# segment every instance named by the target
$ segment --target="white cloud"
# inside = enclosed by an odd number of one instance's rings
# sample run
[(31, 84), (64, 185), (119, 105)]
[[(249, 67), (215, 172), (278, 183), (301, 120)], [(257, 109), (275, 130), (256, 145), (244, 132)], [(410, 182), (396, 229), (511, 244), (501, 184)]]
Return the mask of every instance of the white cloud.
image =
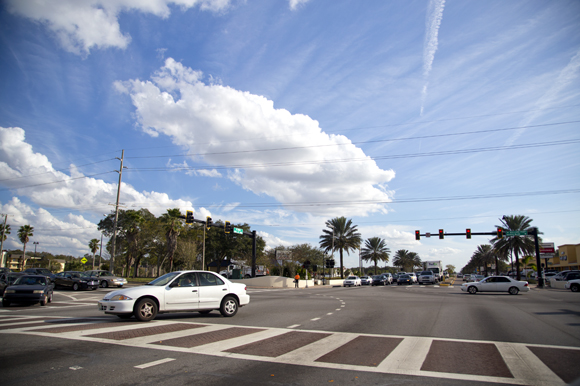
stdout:
[(294, 244), (292, 243), (284, 240), (280, 238), (263, 231), (260, 231), (256, 233), (264, 240), (266, 244), (266, 248), (264, 249), (269, 250), (275, 248), (279, 246), (284, 246), (288, 247)]
[[(100, 214), (109, 213), (112, 207), (108, 204), (116, 201), (117, 187), (116, 183), (111, 184), (97, 178), (89, 177), (78, 171), (75, 165), (70, 165), (69, 174), (55, 170), (46, 156), (34, 152), (31, 145), (25, 141), (25, 131), (20, 128), (6, 128), (0, 127), (0, 179), (4, 188), (15, 192), (20, 196), (28, 196), (36, 205), (52, 208), (68, 208), (72, 210), (89, 211)], [(138, 192), (130, 184), (122, 183), (120, 200), (125, 208), (147, 208), (156, 215), (162, 214), (169, 208), (180, 208), (184, 211), (193, 208), (192, 202), (180, 199), (176, 200), (171, 199), (166, 193), (154, 192)]]
[(118, 18), (120, 13), (126, 11), (137, 11), (151, 14), (163, 18), (168, 18), (171, 12), (169, 5), (179, 6), (183, 9), (199, 6), (201, 10), (216, 12), (225, 10), (229, 6), (230, 0), (75, 0), (60, 0), (56, 1), (38, 0), (9, 0), (7, 3), (9, 11), (46, 25), (49, 30), (54, 33), (64, 49), (72, 53), (86, 55), (94, 48), (107, 48), (112, 47), (124, 49), (131, 42), (131, 37), (121, 31)]
[(426, 99), (428, 86), (428, 78), (432, 68), (434, 57), (438, 47), (438, 36), (439, 28), (441, 23), (445, 4), (445, 0), (430, 0), (428, 7), (426, 19), (426, 32), (423, 53), (423, 74), (425, 83), (422, 90), (421, 101), (421, 115), (423, 115), (424, 104)]
[(289, 0), (289, 6), (291, 10), (295, 10), (299, 8), (298, 7), (310, 1), (311, 0)]
[[(202, 74), (168, 58), (163, 66), (149, 81), (135, 80), (115, 83), (119, 91), (129, 93), (136, 108), (136, 115), (144, 131), (153, 137), (162, 134), (172, 138), (175, 144), (188, 147), (197, 162), (202, 160), (209, 164), (230, 167), (228, 177), (248, 191), (273, 197), (284, 205), (307, 204), (311, 206), (293, 206), (294, 210), (318, 213), (347, 215), (354, 214), (363, 215), (373, 212), (387, 213), (384, 203), (390, 201), (390, 192), (386, 191), (385, 184), (395, 177), (394, 171), (381, 169), (345, 136), (324, 134), (316, 121), (307, 116), (274, 108), (274, 103), (266, 98), (220, 85), (202, 83)], [(355, 201), (383, 201), (373, 205), (356, 206)], [(318, 204), (330, 201), (344, 203), (338, 208)], [(359, 162), (334, 162), (358, 158)]]
[(30, 225), (35, 229), (26, 250), (31, 251), (32, 242), (39, 242), (38, 251), (46, 251), (55, 254), (65, 253), (80, 256), (89, 253), (88, 242), (94, 238), (100, 239), (100, 233), (97, 229), (97, 225), (87, 220), (83, 216), (70, 214), (63, 219), (58, 219), (45, 208), (34, 209), (14, 196), (9, 202), (0, 206), (2, 213), (8, 214), (7, 222), (11, 228), (11, 232), (4, 244), (4, 249), (22, 249), (22, 245), (18, 239), (17, 233), (20, 226)]

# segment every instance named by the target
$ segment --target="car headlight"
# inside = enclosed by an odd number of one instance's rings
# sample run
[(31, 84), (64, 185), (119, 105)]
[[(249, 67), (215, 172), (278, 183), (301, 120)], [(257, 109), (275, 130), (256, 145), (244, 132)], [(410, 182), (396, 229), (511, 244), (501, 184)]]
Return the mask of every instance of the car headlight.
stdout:
[(34, 290), (33, 293), (36, 294), (40, 294), (44, 293), (44, 290)]
[(11, 293), (15, 293), (15, 290), (6, 290), (4, 293), (6, 294)]
[(113, 301), (127, 300), (131, 300), (133, 299), (125, 295), (115, 295), (110, 299), (108, 300)]

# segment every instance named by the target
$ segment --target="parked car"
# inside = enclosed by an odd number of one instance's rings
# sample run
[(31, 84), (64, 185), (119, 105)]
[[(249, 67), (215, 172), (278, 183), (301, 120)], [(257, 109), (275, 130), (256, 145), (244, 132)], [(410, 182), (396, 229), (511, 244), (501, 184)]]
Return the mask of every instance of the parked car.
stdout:
[(461, 273), (457, 273), (456, 278), (459, 278), (457, 279), (462, 278), (463, 278), (463, 274)]
[(527, 281), (518, 281), (508, 276), (490, 276), (479, 281), (468, 283), (463, 283), (460, 289), (464, 292), (468, 292), (471, 294), (475, 294), (478, 292), (508, 292), (509, 294), (516, 295), (520, 292), (529, 292), (529, 286)]
[(413, 280), (409, 274), (401, 274), (398, 276), (397, 283), (398, 285), (405, 284), (413, 285)]
[(246, 292), (246, 284), (234, 283), (216, 273), (207, 271), (177, 271), (168, 273), (152, 281), (146, 285), (118, 290), (108, 293), (98, 304), (98, 309), (107, 314), (112, 314), (124, 319), (134, 316), (140, 321), (149, 321), (155, 318), (158, 313), (195, 311), (205, 314), (209, 313), (213, 310), (219, 310), (224, 317), (232, 317), (238, 312), (238, 308), (249, 304), (251, 298)]
[(463, 279), (463, 281), (468, 282), (470, 280), (471, 276), (471, 274), (464, 274)]
[(359, 279), (361, 279), (361, 285), (371, 285), (373, 280), (372, 277), (367, 276), (363, 276)]
[(100, 282), (98, 277), (89, 275), (85, 272), (71, 271), (66, 271), (56, 275), (55, 280), (55, 288), (67, 288), (76, 291), (80, 289), (86, 289), (95, 290), (99, 288)]
[(0, 274), (9, 273), (11, 272), (11, 269), (9, 268), (4, 267), (0, 267)]
[(106, 288), (110, 286), (123, 287), (123, 285), (127, 284), (127, 280), (125, 278), (117, 277), (112, 273), (108, 271), (104, 270), (93, 270), (85, 272), (91, 276), (95, 276), (99, 279), (101, 287)]
[(25, 274), (32, 275), (43, 275), (50, 279), (52, 283), (53, 281), (54, 283), (55, 276), (56, 275), (49, 270), (50, 269), (44, 268), (28, 268), (23, 271)]
[(569, 281), (568, 281), (565, 286), (566, 289), (570, 289), (573, 292), (579, 292), (580, 290), (580, 279), (574, 279)]
[(357, 276), (348, 276), (347, 279), (344, 280), (343, 285), (345, 287), (357, 286), (361, 286), (361, 279)]
[(4, 273), (0, 274), (0, 296), (4, 294), (5, 288), (9, 286), (14, 284), (14, 283), (19, 277), (24, 275), (24, 273), (18, 272), (7, 272), (9, 273)]
[(418, 283), (418, 279), (416, 274), (413, 272), (409, 272), (411, 273), (407, 273), (411, 278), (412, 279), (412, 283)]
[(380, 275), (375, 275), (373, 276), (372, 277), (372, 281), (371, 285), (373, 286), (384, 285), (386, 284), (385, 281), (386, 278), (384, 276)]
[(14, 283), (6, 288), (3, 295), (2, 302), (3, 307), (7, 307), (14, 303), (40, 303), (41, 306), (44, 306), (52, 301), (53, 291), (52, 283), (43, 275), (21, 275)]
[(421, 271), (419, 275), (418, 280), (420, 284), (424, 284), (426, 283), (431, 284), (435, 284), (437, 283), (437, 279), (432, 271)]
[(385, 279), (385, 285), (389, 285), (393, 283), (393, 277), (391, 273), (385, 273), (381, 274)]

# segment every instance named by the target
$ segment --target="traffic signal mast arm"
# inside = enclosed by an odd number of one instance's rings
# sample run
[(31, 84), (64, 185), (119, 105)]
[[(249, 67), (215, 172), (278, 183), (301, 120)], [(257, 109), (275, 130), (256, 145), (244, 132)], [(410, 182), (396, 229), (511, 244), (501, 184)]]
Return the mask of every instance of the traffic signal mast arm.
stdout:
[[(419, 233), (419, 231), (416, 231), (416, 236), (431, 237), (433, 237), (438, 238), (440, 233), (439, 232), (435, 232), (431, 233), (427, 232), (423, 234)], [(492, 231), (494, 232), (471, 232), (469, 233), (473, 236), (477, 236), (481, 235), (482, 236), (486, 235), (497, 236), (497, 231)], [(468, 232), (458, 233), (448, 233), (444, 232), (443, 235), (446, 236), (466, 236)], [(505, 231), (504, 234), (505, 236)]]

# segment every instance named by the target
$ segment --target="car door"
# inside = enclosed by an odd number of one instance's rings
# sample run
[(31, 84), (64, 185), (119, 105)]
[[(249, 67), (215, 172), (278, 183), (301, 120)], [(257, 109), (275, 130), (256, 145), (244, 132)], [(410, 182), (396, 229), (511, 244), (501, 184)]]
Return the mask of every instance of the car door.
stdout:
[(220, 307), (222, 299), (228, 292), (228, 287), (224, 281), (212, 273), (208, 272), (198, 272), (199, 286), (199, 309), (216, 309)]
[[(496, 280), (496, 290), (500, 292), (507, 292), (512, 285), (512, 282), (507, 278), (503, 277), (497, 277)], [(514, 282), (513, 285), (514, 285), (518, 286)]]
[(479, 283), (478, 290), (482, 292), (491, 292), (496, 291), (497, 286), (496, 283), (496, 278), (494, 277), (487, 277), (489, 278), (483, 280)]
[(199, 303), (199, 288), (196, 282), (195, 273), (185, 273), (176, 278), (170, 285), (166, 286), (165, 297), (165, 310), (193, 310), (198, 309)]

